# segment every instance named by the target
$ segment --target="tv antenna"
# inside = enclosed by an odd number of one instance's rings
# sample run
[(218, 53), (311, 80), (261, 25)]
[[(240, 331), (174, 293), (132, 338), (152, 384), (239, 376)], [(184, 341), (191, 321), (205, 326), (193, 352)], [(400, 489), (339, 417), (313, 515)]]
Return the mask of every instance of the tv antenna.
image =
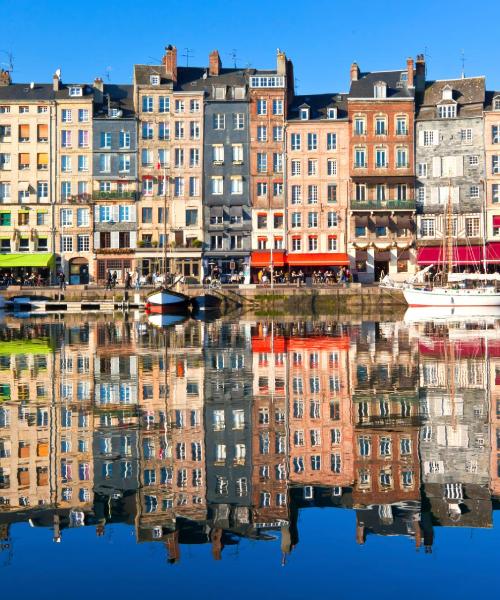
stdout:
[(14, 56), (12, 52), (13, 51), (1, 50), (0, 49), (0, 53), (5, 54), (7, 57), (7, 61), (2, 61), (4, 62), (0, 63), (7, 66), (7, 69), (11, 74), (14, 70)]
[(237, 51), (236, 49), (232, 49), (232, 50), (229, 54), (229, 55), (232, 59), (234, 68), (236, 69), (237, 67)]
[(105, 69), (105, 76), (108, 82), (109, 83), (111, 79), (111, 74), (112, 68), (111, 66), (107, 66)]
[(461, 77), (463, 80), (465, 77), (465, 63), (466, 61), (464, 49), (462, 49), (461, 54), (461, 62), (462, 66)]
[(294, 87), (295, 91), (299, 89), (300, 86), (299, 85), (300, 79), (299, 79), (296, 77), (294, 77)]
[(189, 61), (190, 57), (194, 54), (193, 50), (187, 47), (184, 48), (184, 53), (181, 55), (186, 58), (186, 67), (190, 66), (189, 65)]

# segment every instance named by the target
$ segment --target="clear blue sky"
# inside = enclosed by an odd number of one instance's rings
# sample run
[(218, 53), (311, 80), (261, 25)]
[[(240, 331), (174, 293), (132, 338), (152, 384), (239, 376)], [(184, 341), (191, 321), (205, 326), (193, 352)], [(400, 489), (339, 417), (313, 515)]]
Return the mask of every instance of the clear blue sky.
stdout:
[(425, 51), (428, 56), (428, 78), (452, 78), (460, 75), (462, 48), (466, 58), (466, 75), (486, 75), (489, 89), (500, 89), (500, 70), (498, 66), (498, 24), (500, 20), (500, 1), (477, 5), (468, 0), (403, 2), (395, 0), (330, 0), (300, 1), (268, 0), (263, 2), (231, 0), (107, 0), (0, 0), (2, 31), (0, 38), (0, 62), (7, 61), (6, 50), (14, 54), (14, 81), (50, 81), (55, 68), (62, 67), (63, 80), (89, 82), (97, 75), (105, 76), (108, 69), (111, 82), (131, 83), (132, 64), (155, 62), (161, 58), (164, 46), (170, 42), (178, 47), (180, 64), (185, 64), (185, 47), (192, 50), (191, 65), (206, 66), (210, 50), (218, 48), (224, 65), (232, 66), (231, 51), (237, 49), (237, 65), (267, 68), (274, 66), (276, 48), (281, 47), (294, 62), (299, 94), (347, 90), (350, 63), (357, 60), (362, 70), (393, 69), (404, 67), (406, 58)]

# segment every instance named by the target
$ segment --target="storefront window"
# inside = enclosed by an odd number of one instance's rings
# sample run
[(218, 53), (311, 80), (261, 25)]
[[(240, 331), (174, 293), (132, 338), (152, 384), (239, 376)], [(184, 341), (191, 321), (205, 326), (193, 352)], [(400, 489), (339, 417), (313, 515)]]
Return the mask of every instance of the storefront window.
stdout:
[(367, 271), (367, 267), (366, 260), (360, 260), (356, 261), (356, 270), (359, 272), (365, 272)]

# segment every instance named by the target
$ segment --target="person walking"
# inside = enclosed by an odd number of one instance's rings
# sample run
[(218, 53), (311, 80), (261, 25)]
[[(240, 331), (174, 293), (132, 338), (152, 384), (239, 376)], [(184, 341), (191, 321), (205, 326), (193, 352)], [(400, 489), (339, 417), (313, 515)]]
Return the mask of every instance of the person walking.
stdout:
[(118, 275), (116, 269), (113, 273), (112, 278), (112, 287), (115, 288), (117, 284)]
[(109, 269), (107, 276), (106, 285), (105, 289), (107, 290), (111, 290), (112, 289), (113, 281), (113, 277), (111, 272)]
[(128, 271), (126, 272), (125, 281), (125, 289), (127, 290), (131, 289), (132, 276), (131, 275), (130, 271)]
[(65, 276), (64, 272), (61, 270), (58, 275), (59, 284), (59, 288), (60, 290), (64, 290), (66, 289), (66, 285)]

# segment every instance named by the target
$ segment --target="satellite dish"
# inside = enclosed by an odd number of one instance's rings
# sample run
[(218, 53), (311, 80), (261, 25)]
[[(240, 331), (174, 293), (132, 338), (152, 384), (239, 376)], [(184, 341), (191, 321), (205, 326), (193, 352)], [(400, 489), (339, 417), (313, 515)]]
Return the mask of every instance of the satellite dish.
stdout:
[(123, 115), (123, 111), (121, 110), (120, 110), (117, 112), (117, 116), (120, 117), (124, 116)]
[(33, 90), (35, 86), (35, 84), (36, 83), (32, 82), (30, 84), (30, 89)]
[(55, 75), (59, 78), (61, 78), (61, 70), (59, 67), (57, 70), (56, 68)]

